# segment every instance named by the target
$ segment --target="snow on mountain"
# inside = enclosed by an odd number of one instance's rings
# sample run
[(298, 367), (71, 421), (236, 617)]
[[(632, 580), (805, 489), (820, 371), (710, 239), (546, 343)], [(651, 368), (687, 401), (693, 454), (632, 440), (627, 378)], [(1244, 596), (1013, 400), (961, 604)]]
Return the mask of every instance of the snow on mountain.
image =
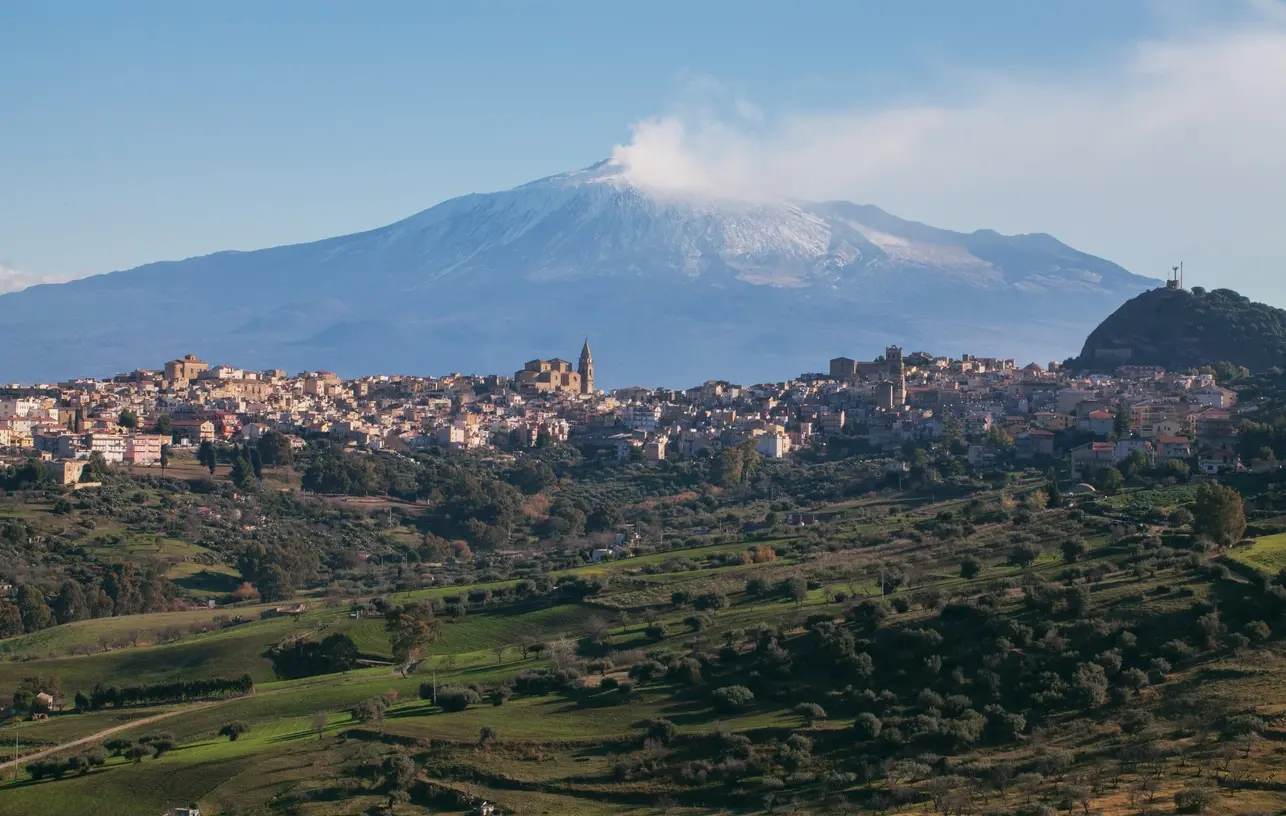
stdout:
[(312, 243), (160, 263), (57, 286), (42, 286), (0, 297), (0, 341), (23, 342), (25, 353), (0, 360), (0, 381), (115, 373), (190, 351), (245, 366), (328, 367), (344, 372), (472, 370), (510, 372), (532, 356), (572, 353), (564, 347), (587, 334), (593, 338), (602, 382), (687, 384), (714, 376), (756, 381), (822, 368), (831, 355), (872, 353), (888, 341), (958, 353), (966, 350), (1044, 359), (1071, 354), (1098, 318), (1154, 283), (1043, 235), (1004, 236), (988, 230), (962, 234), (899, 219), (875, 207), (844, 202), (738, 201), (636, 187), (609, 161), (501, 191), (452, 199), (387, 227)]

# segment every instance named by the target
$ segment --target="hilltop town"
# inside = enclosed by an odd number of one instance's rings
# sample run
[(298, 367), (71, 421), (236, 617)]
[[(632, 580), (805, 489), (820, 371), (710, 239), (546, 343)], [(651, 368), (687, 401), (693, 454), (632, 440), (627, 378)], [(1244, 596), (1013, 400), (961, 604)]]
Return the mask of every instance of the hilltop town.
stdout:
[(251, 371), (186, 357), (111, 378), (5, 388), (0, 397), (0, 447), (11, 459), (37, 454), (57, 482), (79, 484), (91, 458), (135, 468), (160, 467), (164, 449), (176, 454), (203, 444), (257, 443), (266, 433), (281, 433), (298, 449), (309, 439), (328, 439), (368, 450), (402, 452), (432, 449), (516, 451), (568, 441), (605, 457), (654, 461), (708, 455), (749, 444), (762, 457), (826, 456), (829, 447), (890, 457), (890, 472), (911, 472), (911, 449), (941, 442), (964, 465), (983, 465), (1000, 457), (1017, 462), (1066, 463), (1073, 477), (1088, 481), (1128, 460), (1151, 467), (1174, 460), (1212, 475), (1254, 466), (1255, 453), (1238, 446), (1239, 417), (1255, 412), (1256, 405), (1238, 405), (1236, 392), (1217, 384), (1214, 370), (1171, 372), (1152, 366), (1122, 366), (1109, 373), (1071, 375), (1057, 364), (1017, 366), (1013, 360), (964, 355), (958, 359), (889, 347), (877, 361), (832, 358), (826, 373), (806, 374), (788, 382), (745, 385), (713, 380), (685, 390), (640, 388), (596, 389), (592, 354), (587, 340), (576, 366), (562, 359), (532, 360), (511, 376), (454, 374), (438, 377), (372, 375), (346, 380), (328, 372)]

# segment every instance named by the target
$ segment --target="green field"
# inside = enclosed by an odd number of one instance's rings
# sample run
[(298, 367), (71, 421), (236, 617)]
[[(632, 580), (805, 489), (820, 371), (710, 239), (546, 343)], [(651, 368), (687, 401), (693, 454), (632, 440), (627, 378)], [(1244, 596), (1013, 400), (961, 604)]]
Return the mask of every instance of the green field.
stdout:
[[(20, 767), (0, 778), (0, 816), (154, 815), (193, 801), (209, 816), (333, 816), (389, 812), (389, 790), (379, 763), (404, 755), (415, 764), (407, 802), (393, 802), (396, 814), (464, 814), (468, 801), (486, 797), (512, 814), (571, 816), (748, 813), (1014, 813), (1029, 800), (1102, 816), (1174, 812), (1173, 793), (1241, 763), (1240, 787), (1206, 810), (1220, 816), (1286, 807), (1275, 779), (1286, 778), (1279, 717), (1286, 713), (1281, 619), (1245, 605), (1248, 586), (1190, 557), (1187, 531), (1166, 525), (1164, 512), (1191, 502), (1191, 486), (1131, 488), (1091, 511), (1017, 508), (1044, 477), (1029, 473), (1000, 485), (977, 480), (951, 494), (834, 491), (812, 508), (832, 518), (808, 529), (778, 526), (764, 516), (783, 511), (769, 496), (723, 499), (749, 486), (690, 500), (688, 530), (665, 541), (697, 540), (700, 546), (590, 564), (580, 543), (565, 553), (417, 565), (348, 568), (298, 594), (309, 608), (296, 616), (262, 615), (273, 603), (84, 620), (0, 641), (0, 692), (34, 676), (57, 676), (64, 701), (95, 686), (251, 675), (255, 691), (236, 698), (76, 713), (66, 704), (48, 720), (0, 725), (0, 742), (26, 755), (105, 733), (130, 741), (161, 733), (174, 746), (161, 758), (117, 759), (83, 775), (36, 782)], [(187, 598), (226, 593), (241, 577), (211, 549), (100, 514), (91, 533), (121, 540), (89, 552), (163, 570)], [(403, 674), (392, 666), (390, 635), (373, 601), (442, 600), (467, 603)], [(383, 500), (320, 500), (307, 505), (330, 525), (414, 547), (424, 535), (388, 509), (419, 513), (413, 505)], [(267, 654), (278, 644), (347, 634), (363, 661), (351, 671), (280, 681)], [(1271, 576), (1286, 565), (1286, 535), (1265, 537), (1227, 556)], [(6, 502), (0, 516), (38, 521), (50, 536), (71, 535), (76, 520), (41, 505)], [(420, 697), (435, 682), (439, 690), (472, 685), (484, 696), (461, 711), (448, 711)], [(1103, 668), (1102, 699), (1082, 711), (1070, 677), (1090, 664)], [(1028, 790), (1014, 781), (1050, 751), (1066, 751), (1069, 763)], [(1248, 710), (1266, 719), (1258, 741), (1221, 736), (1221, 723)], [(994, 708), (1016, 686), (1023, 696), (1005, 703), (1024, 718), (1017, 732), (992, 734)], [(638, 501), (666, 475), (653, 472), (611, 486)], [(1205, 628), (1223, 643), (1181, 649), (1214, 608), (1225, 617)], [(1121, 720), (1134, 709), (1155, 714), (1155, 729), (1126, 736)], [(858, 711), (884, 719), (883, 737), (856, 734)], [(382, 716), (360, 722), (353, 709), (381, 696), (390, 703)], [(758, 547), (773, 547), (776, 557), (757, 564), (723, 560)], [(717, 689), (753, 686), (753, 699), (726, 705)], [(1134, 768), (1129, 751), (1147, 736), (1158, 749)], [(152, 512), (163, 500), (149, 490), (126, 508)], [(1270, 634), (1231, 640), (1262, 615)], [(942, 778), (969, 796), (949, 802), (936, 792)], [(236, 742), (218, 735), (232, 721), (249, 727)], [(1089, 789), (1089, 806), (1072, 800), (1067, 788)], [(1064, 557), (1061, 546), (1075, 537), (1085, 552)], [(968, 712), (987, 722), (983, 731), (967, 731)], [(980, 574), (961, 575), (967, 558), (977, 558)], [(491, 589), (487, 602), (469, 602), (470, 592)], [(1129, 793), (1147, 784), (1152, 806)], [(1027, 676), (1028, 664), (1063, 674)], [(524, 595), (497, 593), (524, 580)], [(1219, 718), (1197, 721), (1205, 705)]]
[(1229, 550), (1226, 557), (1230, 560), (1268, 576), (1273, 576), (1286, 567), (1286, 533), (1257, 538), (1253, 543), (1247, 546), (1239, 546)]

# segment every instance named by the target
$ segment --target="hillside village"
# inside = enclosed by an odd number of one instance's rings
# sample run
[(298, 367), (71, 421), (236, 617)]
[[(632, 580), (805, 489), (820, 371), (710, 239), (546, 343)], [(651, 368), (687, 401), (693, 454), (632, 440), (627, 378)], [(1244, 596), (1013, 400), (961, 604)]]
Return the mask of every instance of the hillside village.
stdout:
[(745, 386), (715, 380), (688, 390), (601, 387), (589, 342), (576, 360), (532, 359), (510, 375), (372, 376), (346, 380), (327, 372), (248, 371), (187, 356), (110, 379), (7, 387), (0, 398), (5, 466), (0, 468), (0, 700), (16, 778), (0, 785), (0, 814), (78, 816), (106, 799), (145, 803), (149, 813), (338, 815), (351, 812), (567, 814), (858, 813), (1245, 813), (1277, 805), (1285, 720), (1278, 684), (1286, 617), (1286, 425), (1281, 372), (1249, 376), (1227, 365), (1179, 373), (1139, 365), (1096, 374), (968, 355), (955, 359), (889, 347), (874, 361), (842, 357), (788, 382)]
[(636, 388), (594, 389), (593, 361), (587, 341), (577, 368), (562, 360), (533, 360), (511, 376), (454, 374), (438, 377), (374, 375), (345, 380), (329, 372), (250, 371), (186, 356), (155, 370), (138, 370), (108, 379), (6, 387), (0, 397), (0, 449), (11, 462), (37, 455), (57, 482), (80, 484), (90, 457), (138, 468), (158, 467), (165, 447), (193, 448), (203, 443), (254, 443), (271, 430), (287, 435), (298, 448), (308, 439), (327, 438), (368, 450), (515, 450), (568, 441), (608, 457), (654, 461), (717, 454), (723, 449), (751, 445), (763, 457), (826, 456), (829, 447), (890, 457), (889, 472), (909, 474), (916, 465), (911, 449), (942, 442), (962, 464), (981, 465), (997, 459), (1067, 465), (1073, 477), (1091, 482), (1099, 472), (1130, 459), (1153, 468), (1174, 459), (1209, 475), (1268, 465), (1238, 443), (1238, 425), (1258, 407), (1238, 403), (1236, 392), (1218, 385), (1213, 371), (1178, 373), (1147, 366), (1124, 366), (1105, 374), (1071, 375), (1055, 364), (1018, 367), (1014, 361), (965, 355), (956, 359), (891, 347), (875, 362), (833, 358), (826, 373), (806, 374), (788, 382), (745, 385), (713, 380), (686, 390)]

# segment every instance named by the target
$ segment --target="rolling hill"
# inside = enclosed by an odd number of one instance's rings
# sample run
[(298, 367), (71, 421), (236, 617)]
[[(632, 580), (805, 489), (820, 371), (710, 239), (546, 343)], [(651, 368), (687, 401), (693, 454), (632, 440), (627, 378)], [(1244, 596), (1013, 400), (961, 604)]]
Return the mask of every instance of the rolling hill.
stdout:
[(1110, 369), (1121, 364), (1154, 365), (1170, 370), (1184, 370), (1222, 362), (1236, 364), (1257, 372), (1286, 365), (1286, 311), (1255, 302), (1229, 289), (1204, 290), (1197, 288), (1191, 291), (1160, 288), (1141, 294), (1124, 304), (1089, 335), (1075, 365), (1082, 369)]

